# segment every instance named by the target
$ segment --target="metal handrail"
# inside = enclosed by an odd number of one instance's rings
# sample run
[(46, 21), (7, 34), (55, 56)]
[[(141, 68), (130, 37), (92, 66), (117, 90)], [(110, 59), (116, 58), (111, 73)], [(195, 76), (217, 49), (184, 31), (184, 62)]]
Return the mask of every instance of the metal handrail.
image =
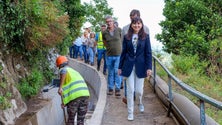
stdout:
[[(153, 61), (154, 67), (153, 66), (154, 78), (154, 87), (155, 89), (156, 79), (156, 74), (157, 76), (156, 69), (156, 62), (163, 68), (168, 75), (168, 79), (169, 93), (169, 98), (168, 96), (170, 103), (169, 109), (171, 107), (173, 99), (172, 96), (172, 90), (171, 79), (182, 88), (190, 94), (196, 97), (200, 100), (200, 115), (201, 125), (206, 125), (205, 110), (204, 102), (205, 104), (205, 102), (221, 110), (222, 110), (222, 102), (216, 100), (196, 90), (183, 82), (173, 75), (161, 62), (156, 56), (151, 56), (153, 57)], [(172, 109), (170, 109), (168, 110), (170, 111)], [(169, 115), (169, 112), (168, 113)]]

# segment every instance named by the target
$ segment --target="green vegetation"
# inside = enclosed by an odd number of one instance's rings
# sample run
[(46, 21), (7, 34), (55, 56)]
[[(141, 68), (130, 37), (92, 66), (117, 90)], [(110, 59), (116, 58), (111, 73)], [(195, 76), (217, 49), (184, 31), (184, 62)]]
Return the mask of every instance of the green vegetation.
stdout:
[[(33, 51), (31, 55), (33, 56), (29, 56), (28, 61), (27, 59), (29, 67), (31, 67), (33, 70), (34, 71), (36, 70), (43, 75), (42, 79), (44, 83), (52, 82), (51, 81), (51, 80), (54, 76), (52, 69), (50, 67), (50, 63), (47, 58), (49, 57), (45, 54), (43, 54), (48, 52), (46, 51), (43, 50), (39, 51)], [(52, 62), (53, 64), (55, 63), (53, 62)]]
[(7, 92), (6, 95), (7, 96), (0, 95), (0, 110), (4, 110), (8, 108), (11, 108), (12, 104), (11, 106), (11, 102), (9, 102), (9, 98), (11, 97), (11, 93)]
[(20, 92), (25, 99), (28, 99), (35, 95), (39, 92), (41, 85), (42, 87), (43, 81), (43, 75), (42, 73), (37, 70), (39, 69), (33, 69), (30, 75), (28, 75), (25, 79), (24, 77), (18, 85), (18, 88)]
[[(6, 79), (4, 76), (5, 75), (2, 75), (2, 79), (0, 79), (0, 110), (4, 110), (11, 107), (12, 106), (10, 100), (12, 96), (11, 92), (9, 91), (9, 87), (7, 86)], [(3, 69), (2, 64), (0, 66), (0, 74), (3, 74), (1, 73)]]
[(202, 74), (204, 73), (204, 69), (207, 65), (207, 62), (199, 62), (199, 59), (197, 55), (192, 56), (188, 56), (180, 55), (181, 56), (176, 55), (172, 55), (172, 58), (174, 62), (172, 63), (174, 64), (172, 64), (177, 71), (183, 74), (189, 75), (192, 70), (196, 70), (194, 71), (198, 74)]
[[(1, 51), (5, 56), (10, 55), (22, 55), (23, 60), (25, 60), (23, 65), (27, 68), (27, 76), (21, 79), (17, 86), (22, 95), (26, 100), (36, 95), (44, 84), (45, 83), (49, 83), (54, 76), (51, 65), (48, 59), (48, 56), (51, 49), (54, 48), (56, 52), (62, 55), (67, 55), (69, 47), (74, 39), (81, 34), (81, 28), (86, 21), (90, 22), (94, 25), (92, 22), (99, 22), (103, 20), (103, 16), (108, 14), (112, 15), (112, 8), (109, 8), (106, 0), (93, 0), (94, 4), (86, 4), (82, 5), (80, 0), (63, 1), (59, 0), (27, 0), (11, 1), (5, 0), (7, 1), (0, 1), (0, 43)], [(2, 93), (0, 93), (1, 105), (5, 105), (2, 107), (7, 107), (9, 98), (3, 97)], [(94, 13), (95, 9), (99, 6), (98, 12), (100, 17), (98, 21), (97, 17), (98, 15)], [(2, 88), (7, 87), (8, 84), (0, 84)], [(86, 16), (92, 15), (90, 21)], [(0, 68), (2, 71), (2, 65)]]
[[(176, 55), (172, 55), (173, 63), (172, 62), (173, 68), (169, 68), (170, 72), (172, 73), (182, 81), (198, 91), (202, 93), (219, 101), (222, 101), (221, 97), (222, 95), (222, 85), (221, 87), (222, 80), (219, 75), (212, 77), (211, 78), (205, 75), (204, 70), (205, 65), (207, 65), (207, 62), (199, 62), (197, 57), (196, 55), (192, 56), (187, 56), (181, 55), (183, 56)], [(214, 119), (220, 124), (222, 124), (222, 120), (221, 119), (222, 115), (222, 111), (208, 104), (206, 104), (206, 113)], [(174, 82), (173, 83), (173, 88), (175, 92), (180, 93), (185, 96), (192, 100), (194, 104), (199, 105), (199, 100), (193, 96), (183, 90)], [(157, 66), (157, 74), (166, 81), (168, 81), (168, 77), (166, 72), (158, 65)]]
[(8, 91), (7, 84), (4, 82), (0, 82), (0, 110), (4, 110), (11, 107), (12, 106), (9, 100), (11, 99), (12, 94)]
[[(162, 29), (162, 33), (157, 35), (156, 36), (159, 41), (163, 43), (165, 51), (169, 53), (173, 53), (172, 57), (174, 61), (172, 70), (173, 74), (183, 81), (197, 90), (211, 97), (221, 101), (222, 91), (222, 81), (221, 77), (222, 73), (222, 32), (222, 10), (221, 12), (222, 5), (222, 1), (216, 0), (165, 0), (165, 6), (163, 12), (164, 17), (165, 15), (165, 20), (160, 23)], [(220, 124), (222, 124), (221, 115), (221, 111), (211, 107), (212, 106), (207, 105), (207, 113), (215, 119)], [(198, 100), (188, 95), (188, 96), (194, 103), (198, 105)], [(167, 76), (164, 76), (164, 73), (160, 73), (165, 80)], [(176, 90), (182, 90), (177, 88), (176, 88)]]
[(100, 25), (105, 23), (104, 21), (104, 17), (107, 15), (112, 15), (113, 11), (112, 8), (110, 8), (109, 9), (108, 4), (106, 0), (94, 0), (89, 3), (84, 3), (86, 15), (86, 21), (90, 22), (93, 26), (94, 31), (99, 32), (100, 30)]
[(222, 47), (221, 41), (222, 39), (222, 10), (221, 12), (222, 5), (222, 1), (202, 0), (165, 0), (165, 7), (163, 11), (163, 15), (167, 18), (163, 21), (161, 21), (162, 33), (156, 36), (159, 41), (163, 43), (165, 52), (172, 53), (178, 55), (197, 55), (200, 62), (209, 61), (207, 66), (205, 66), (205, 70), (206, 75), (212, 77), (217, 74), (222, 74), (222, 67), (221, 63)]
[(66, 22), (68, 22), (68, 16), (63, 14), (55, 13), (59, 11), (55, 7), (52, 2), (48, 1), (43, 2), (42, 0), (36, 0), (34, 1), (11, 2), (9, 1), (1, 2), (1, 11), (5, 13), (0, 13), (2, 18), (0, 24), (0, 29), (3, 31), (0, 35), (1, 39), (2, 37), (3, 43), (8, 47), (8, 51), (9, 50), (27, 55), (34, 50), (40, 50), (55, 46), (57, 43), (62, 42), (63, 37), (68, 33), (67, 25)]
[[(197, 57), (195, 56), (191, 56), (187, 57), (181, 56), (175, 56), (174, 54), (173, 58), (174, 62), (173, 63), (173, 67), (174, 67), (173, 71), (177, 77), (187, 84), (191, 86), (197, 90), (203, 93), (220, 101), (222, 101), (221, 97), (222, 95), (222, 87), (220, 83), (222, 83), (222, 79), (218, 80), (218, 79), (220, 76), (221, 75), (214, 76), (216, 77), (211, 78), (205, 75), (205, 73), (203, 73), (204, 69), (204, 65), (208, 64), (203, 62), (198, 62), (198, 60), (192, 60)], [(184, 66), (184, 62), (188, 62), (186, 66), (186, 63)], [(191, 61), (193, 65), (189, 65)], [(177, 65), (182, 64), (179, 66)], [(185, 67), (187, 68), (184, 68)]]
[(67, 1), (63, 1), (65, 2), (60, 4), (64, 7), (65, 13), (66, 11), (69, 16), (69, 20), (71, 20), (67, 23), (69, 23), (69, 29), (71, 33), (70, 34), (71, 36), (76, 38), (76, 37), (80, 35), (81, 28), (83, 24), (84, 20), (85, 22), (85, 17), (84, 17), (86, 12), (83, 5), (82, 6), (80, 0), (65, 0)]
[(3, 68), (0, 62), (0, 73), (3, 69)]

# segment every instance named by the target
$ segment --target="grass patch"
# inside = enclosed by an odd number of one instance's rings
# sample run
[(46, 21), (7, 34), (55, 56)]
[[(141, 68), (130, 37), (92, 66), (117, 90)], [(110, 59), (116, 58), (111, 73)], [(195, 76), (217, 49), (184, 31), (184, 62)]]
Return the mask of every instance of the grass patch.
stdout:
[[(178, 56), (172, 55), (173, 63), (172, 62), (173, 68), (169, 69), (172, 74), (173, 74), (182, 81), (193, 88), (202, 93), (219, 101), (222, 101), (222, 81), (220, 76), (216, 74), (210, 77), (206, 76), (204, 72), (208, 63), (209, 62), (199, 62), (199, 60), (197, 56), (188, 56), (190, 57), (184, 56)], [(220, 124), (222, 125), (222, 111), (208, 104), (205, 104), (205, 110), (207, 115), (211, 117)], [(193, 103), (199, 106), (199, 100), (195, 97), (185, 91), (174, 82), (172, 80), (173, 90), (174, 91), (183, 95), (190, 99)], [(158, 63), (156, 66), (157, 73), (163, 80), (168, 81), (168, 77), (166, 72), (162, 69)]]

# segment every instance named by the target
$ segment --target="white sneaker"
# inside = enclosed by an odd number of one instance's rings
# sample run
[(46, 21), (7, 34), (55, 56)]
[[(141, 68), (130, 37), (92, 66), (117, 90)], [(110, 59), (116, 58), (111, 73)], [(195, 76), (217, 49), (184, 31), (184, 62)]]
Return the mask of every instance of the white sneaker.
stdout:
[(144, 105), (143, 104), (139, 104), (139, 110), (142, 114), (144, 111)]
[(133, 121), (134, 119), (134, 118), (133, 114), (128, 114), (128, 118), (126, 118), (130, 121)]

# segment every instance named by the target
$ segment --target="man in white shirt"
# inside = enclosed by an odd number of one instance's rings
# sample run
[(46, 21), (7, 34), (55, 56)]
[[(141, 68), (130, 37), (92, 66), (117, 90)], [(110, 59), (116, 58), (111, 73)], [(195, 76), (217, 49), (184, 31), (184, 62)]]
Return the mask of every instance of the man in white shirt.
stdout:
[(81, 37), (77, 37), (73, 43), (74, 45), (74, 58), (77, 59), (78, 58), (78, 54), (80, 54), (80, 59), (82, 59), (82, 54), (80, 48), (81, 50), (82, 42)]

